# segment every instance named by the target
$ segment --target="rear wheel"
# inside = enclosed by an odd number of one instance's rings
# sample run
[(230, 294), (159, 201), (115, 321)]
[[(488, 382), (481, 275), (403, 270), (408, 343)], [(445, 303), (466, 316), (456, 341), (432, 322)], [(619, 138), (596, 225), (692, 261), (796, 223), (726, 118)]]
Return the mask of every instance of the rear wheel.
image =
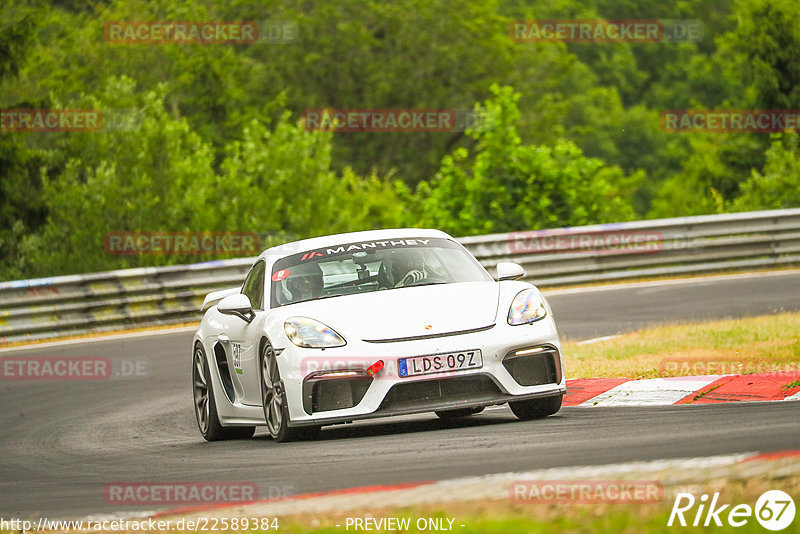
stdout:
[(474, 408), (468, 408), (447, 410), (439, 411), (435, 411), (435, 413), (439, 418), (444, 419), (450, 419), (467, 417), (473, 415), (475, 415), (482, 412), (485, 407), (478, 407)]
[(194, 404), (197, 423), (200, 431), (205, 440), (212, 441), (235, 439), (246, 439), (252, 437), (255, 431), (255, 426), (223, 427), (219, 420), (215, 400), (213, 387), (210, 377), (208, 362), (202, 345), (198, 343), (194, 350), (192, 371)]
[(288, 427), (289, 416), (285, 390), (281, 379), (276, 356), (273, 348), (270, 343), (266, 342), (261, 350), (260, 365), (262, 400), (262, 404), (268, 431), (271, 437), (277, 442), (282, 442), (306, 439), (314, 439), (319, 436), (320, 426), (298, 427)]
[(509, 406), (514, 415), (523, 420), (528, 420), (542, 418), (554, 414), (560, 410), (562, 402), (563, 395), (559, 394), (558, 395), (522, 401), (509, 402)]

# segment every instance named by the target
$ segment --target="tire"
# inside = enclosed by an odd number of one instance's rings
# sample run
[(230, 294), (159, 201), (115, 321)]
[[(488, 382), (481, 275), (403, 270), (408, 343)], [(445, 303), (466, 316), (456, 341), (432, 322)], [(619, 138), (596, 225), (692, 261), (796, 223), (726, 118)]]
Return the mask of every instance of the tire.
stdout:
[(267, 429), (271, 437), (278, 443), (308, 439), (315, 439), (320, 435), (320, 426), (296, 427), (289, 427), (289, 415), (285, 389), (281, 379), (276, 356), (270, 342), (265, 342), (260, 353), (260, 376), (262, 405), (264, 412)]
[(509, 406), (516, 417), (522, 420), (529, 420), (543, 418), (554, 414), (560, 410), (562, 402), (563, 394), (558, 395), (528, 400), (523, 401), (509, 402)]
[(441, 419), (451, 419), (467, 417), (473, 415), (475, 415), (482, 412), (485, 407), (478, 407), (476, 408), (469, 408), (455, 409), (439, 411), (435, 411), (435, 414)]
[(195, 348), (193, 356), (192, 374), (194, 409), (199, 430), (204, 439), (209, 442), (222, 440), (241, 439), (247, 439), (252, 437), (255, 431), (255, 426), (223, 427), (219, 420), (215, 400), (215, 396), (207, 359), (202, 345), (198, 343)]

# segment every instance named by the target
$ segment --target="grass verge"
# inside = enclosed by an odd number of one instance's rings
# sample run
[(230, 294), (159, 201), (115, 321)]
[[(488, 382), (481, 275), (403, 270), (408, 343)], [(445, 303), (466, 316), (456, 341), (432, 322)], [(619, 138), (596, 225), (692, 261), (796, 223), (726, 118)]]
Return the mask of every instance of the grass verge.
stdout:
[[(671, 528), (667, 525), (678, 488), (665, 488), (665, 496), (662, 502), (651, 504), (544, 504), (514, 501), (508, 498), (488, 501), (456, 502), (443, 506), (437, 505), (400, 508), (389, 506), (383, 509), (353, 510), (344, 513), (292, 516), (280, 519), (280, 531), (301, 534), (339, 534), (356, 531), (353, 526), (346, 530), (346, 518), (410, 518), (410, 528), (401, 532), (431, 532), (431, 530), (417, 528), (416, 521), (427, 518), (442, 519), (445, 527), (452, 518), (452, 532), (456, 534), (591, 533), (607, 533), (620, 534), (673, 532), (677, 530), (691, 532), (707, 531), (709, 527), (691, 527), (697, 511), (696, 504), (686, 515), (688, 527), (681, 527), (675, 522)], [(682, 488), (698, 498), (705, 493), (712, 497), (715, 492), (720, 492), (718, 503), (735, 505), (744, 504), (754, 507), (760, 495), (769, 490), (780, 489), (791, 495), (800, 494), (800, 476), (776, 478), (732, 479), (724, 478), (710, 481), (706, 484)], [(735, 528), (725, 524), (727, 511), (721, 514), (722, 527), (710, 526), (714, 532), (762, 533), (767, 531), (752, 516), (743, 527)], [(800, 532), (800, 516), (782, 534)], [(700, 524), (706, 519), (703, 512)]]
[(568, 340), (563, 343), (565, 366), (568, 378), (618, 377), (631, 378), (649, 378), (711, 374), (737, 374), (791, 372), (800, 372), (800, 313), (794, 312), (739, 319), (718, 320), (699, 323), (655, 326), (607, 340), (583, 345)]

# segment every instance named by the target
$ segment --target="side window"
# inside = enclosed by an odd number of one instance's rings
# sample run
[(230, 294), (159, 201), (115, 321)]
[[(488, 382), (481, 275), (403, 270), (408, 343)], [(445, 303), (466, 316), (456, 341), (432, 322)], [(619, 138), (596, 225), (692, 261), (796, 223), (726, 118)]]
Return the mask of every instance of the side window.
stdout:
[(265, 264), (265, 261), (259, 261), (253, 267), (249, 273), (242, 287), (242, 293), (248, 297), (254, 309), (263, 310)]

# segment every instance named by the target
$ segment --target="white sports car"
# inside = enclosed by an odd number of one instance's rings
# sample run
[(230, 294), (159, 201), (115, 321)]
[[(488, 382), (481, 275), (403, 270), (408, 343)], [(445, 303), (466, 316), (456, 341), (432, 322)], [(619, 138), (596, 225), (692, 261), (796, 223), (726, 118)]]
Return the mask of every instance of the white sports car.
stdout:
[(360, 232), (307, 239), (267, 249), (256, 260), (242, 286), (209, 294), (201, 307), (205, 314), (193, 340), (193, 389), (196, 418), (203, 437), (208, 441), (252, 437), (256, 426), (265, 425), (275, 441), (314, 437), (322, 426), (368, 418), (430, 412), (443, 418), (472, 416), (487, 406), (506, 403), (521, 420), (542, 417), (558, 412), (566, 388), (558, 333), (548, 304), (535, 285), (519, 281), (525, 270), (515, 263), (499, 263), (496, 282), (464, 247), (440, 230), (400, 229)]

